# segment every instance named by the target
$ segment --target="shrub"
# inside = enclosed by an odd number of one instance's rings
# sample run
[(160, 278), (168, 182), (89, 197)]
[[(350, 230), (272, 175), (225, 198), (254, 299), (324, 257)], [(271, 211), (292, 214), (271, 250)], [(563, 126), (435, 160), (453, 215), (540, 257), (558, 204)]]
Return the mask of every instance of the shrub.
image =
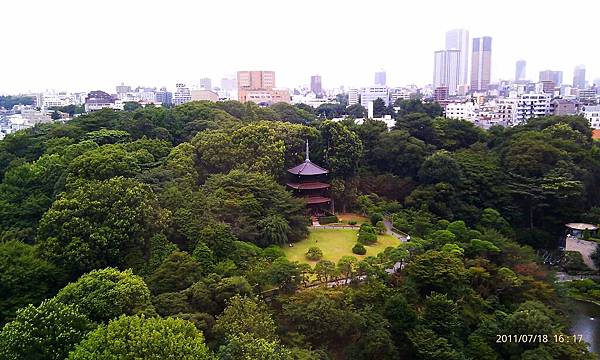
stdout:
[(375, 228), (371, 225), (367, 223), (363, 223), (360, 227), (359, 232), (364, 232), (369, 233), (376, 234), (376, 232)]
[(370, 219), (372, 225), (376, 225), (379, 221), (383, 221), (383, 215), (380, 213), (376, 212), (371, 214)]
[(319, 217), (319, 223), (322, 225), (339, 222), (339, 220), (337, 216), (333, 215), (331, 216), (325, 216)]
[(387, 229), (383, 221), (378, 221), (380, 222), (377, 222), (375, 227), (378, 234), (385, 234), (387, 230)]
[(316, 261), (321, 260), (322, 256), (323, 258), (323, 253), (321, 249), (317, 247), (310, 247), (306, 253), (305, 256), (308, 260)]
[(377, 242), (377, 235), (369, 232), (365, 232), (361, 231), (359, 232), (358, 241), (359, 243), (365, 245), (371, 245)]
[(365, 255), (367, 251), (365, 247), (360, 243), (357, 243), (353, 246), (352, 251), (353, 253), (359, 255)]
[(356, 225), (357, 223), (357, 221), (353, 220), (348, 221), (348, 224), (351, 225)]

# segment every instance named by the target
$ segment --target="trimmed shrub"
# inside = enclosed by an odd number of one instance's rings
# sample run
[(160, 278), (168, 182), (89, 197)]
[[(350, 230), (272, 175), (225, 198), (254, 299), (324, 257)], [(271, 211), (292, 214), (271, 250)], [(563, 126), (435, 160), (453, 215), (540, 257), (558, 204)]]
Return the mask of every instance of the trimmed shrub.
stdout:
[(353, 246), (352, 251), (353, 253), (359, 255), (365, 255), (367, 251), (365, 247), (360, 243), (357, 243)]
[(339, 222), (339, 220), (337, 216), (333, 215), (331, 216), (325, 216), (319, 217), (319, 223), (322, 225)]
[(349, 223), (347, 224), (352, 225), (356, 225), (357, 223), (357, 221), (353, 220), (347, 222)]
[(310, 247), (306, 253), (305, 256), (308, 260), (316, 261), (321, 260), (322, 256), (323, 258), (323, 253), (321, 249), (317, 247)]
[(377, 212), (370, 214), (370, 220), (372, 225), (376, 225), (379, 221), (383, 221), (384, 219), (382, 214)]
[(359, 243), (365, 245), (371, 245), (377, 242), (377, 235), (369, 232), (360, 231), (359, 233), (358, 240)]
[(376, 234), (376, 232), (375, 228), (371, 225), (367, 223), (363, 223), (360, 227), (359, 232), (364, 232), (369, 233)]
[(377, 233), (381, 235), (386, 233), (387, 229), (383, 221), (378, 221), (375, 226)]

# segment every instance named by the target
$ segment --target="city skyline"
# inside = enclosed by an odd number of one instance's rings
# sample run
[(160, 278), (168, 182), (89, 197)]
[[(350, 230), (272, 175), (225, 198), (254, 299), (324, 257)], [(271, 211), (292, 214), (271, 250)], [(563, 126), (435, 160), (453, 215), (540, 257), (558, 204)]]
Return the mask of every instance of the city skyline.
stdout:
[[(570, 82), (573, 69), (580, 64), (585, 65), (588, 83), (600, 76), (600, 67), (594, 62), (595, 52), (588, 39), (578, 37), (574, 38), (566, 31), (556, 31), (549, 36), (539, 37), (534, 45), (523, 40), (523, 35), (535, 31), (534, 22), (525, 23), (517, 29), (507, 29), (505, 20), (511, 16), (512, 2), (526, 13), (550, 17), (555, 10), (550, 6), (539, 7), (534, 4), (510, 1), (490, 14), (472, 9), (467, 1), (434, 3), (435, 9), (416, 4), (397, 4), (376, 0), (367, 8), (356, 8), (349, 2), (333, 1), (324, 3), (309, 1), (291, 11), (285, 4), (269, 1), (260, 1), (250, 4), (239, 1), (225, 1), (207, 4), (191, 4), (177, 0), (166, 6), (162, 3), (150, 1), (120, 2), (109, 0), (99, 6), (83, 3), (75, 7), (67, 1), (8, 3), (3, 6), (8, 15), (0, 25), (1, 34), (9, 34), (18, 29), (22, 40), (14, 44), (0, 63), (0, 93), (38, 92), (47, 89), (81, 91), (96, 89), (113, 89), (115, 84), (121, 83), (173, 88), (176, 83), (197, 83), (202, 77), (211, 78), (213, 84), (242, 70), (267, 69), (278, 73), (278, 86), (290, 88), (310, 84), (310, 75), (321, 74), (323, 88), (368, 86), (373, 84), (373, 73), (385, 68), (388, 86), (431, 84), (432, 52), (444, 48), (444, 33), (459, 28), (469, 31), (470, 39), (490, 35), (494, 40), (491, 81), (514, 79), (514, 61), (521, 59), (527, 60), (527, 78), (534, 81), (539, 71), (554, 69), (569, 75), (565, 82)], [(268, 21), (252, 23), (247, 36), (240, 37), (240, 27), (246, 17), (254, 16), (268, 8)], [(354, 24), (378, 26), (382, 32), (358, 31), (356, 36), (335, 37), (335, 42), (327, 40), (336, 33), (353, 31)], [(593, 12), (581, 12), (580, 31), (593, 33)], [(321, 14), (338, 13), (336, 17), (322, 16), (322, 26), (310, 27), (305, 22), (315, 10)], [(199, 12), (206, 15), (202, 28), (213, 28), (219, 36), (204, 36), (196, 24)], [(348, 50), (357, 45), (367, 46), (368, 54), (360, 55)], [(397, 27), (415, 35), (396, 37), (390, 36)], [(570, 46), (560, 51), (553, 44), (566, 42)], [(585, 7), (584, 1), (573, 1), (570, 6)], [(399, 15), (411, 13), (399, 23)], [(260, 33), (270, 33), (268, 39), (261, 38)], [(43, 37), (39, 38), (39, 28), (44, 28)], [(274, 28), (282, 30), (271, 36)], [(43, 39), (66, 39), (58, 42)], [(305, 51), (309, 56), (300, 56)]]

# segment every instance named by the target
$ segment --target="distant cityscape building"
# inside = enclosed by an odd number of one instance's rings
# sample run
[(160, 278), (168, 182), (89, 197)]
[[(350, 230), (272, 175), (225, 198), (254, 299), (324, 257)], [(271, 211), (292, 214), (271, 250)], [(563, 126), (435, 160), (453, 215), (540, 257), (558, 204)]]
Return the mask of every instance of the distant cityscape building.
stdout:
[(555, 90), (556, 84), (551, 80), (543, 80), (542, 82), (541, 80), (542, 87), (542, 91), (547, 94), (551, 94), (553, 95)]
[(215, 102), (219, 100), (219, 94), (211, 90), (203, 89), (198, 89), (196, 90), (191, 90), (190, 94), (191, 96), (191, 101), (203, 101), (203, 100)]
[(232, 78), (222, 78), (221, 81), (221, 89), (227, 92), (229, 92), (233, 91), (236, 87), (236, 79)]
[(188, 88), (186, 84), (181, 83), (177, 83), (176, 85), (176, 89), (173, 95), (173, 104), (175, 105), (179, 105), (192, 101), (190, 89)]
[(582, 107), (580, 112), (589, 122), (591, 127), (595, 129), (600, 129), (600, 105), (596, 105), (594, 106), (584, 106)]
[(212, 82), (210, 78), (201, 78), (199, 82), (200, 88), (203, 89), (208, 90), (212, 90)]
[(165, 105), (171, 105), (173, 102), (173, 96), (172, 92), (167, 91), (166, 87), (162, 87), (159, 91), (155, 92), (155, 101), (158, 103)]
[(357, 89), (349, 89), (348, 96), (348, 103), (349, 107), (351, 105), (359, 104), (360, 102), (359, 90)]
[(456, 95), (458, 91), (458, 87), (460, 83), (461, 63), (461, 50), (441, 50), (434, 52), (434, 68), (433, 85), (434, 89), (441, 87), (447, 87), (449, 95)]
[(117, 85), (116, 88), (116, 93), (118, 94), (122, 94), (131, 92), (131, 86), (124, 85), (124, 83), (121, 83), (121, 85)]
[(363, 107), (367, 108), (370, 101), (374, 101), (379, 98), (383, 100), (386, 106), (390, 105), (389, 104), (389, 89), (385, 86), (372, 86), (368, 87), (360, 89), (360, 102)]
[(115, 98), (106, 92), (99, 90), (89, 92), (85, 100), (84, 108), (86, 112), (96, 111), (105, 108), (114, 108), (115, 104)]
[(378, 86), (386, 86), (386, 73), (384, 70), (380, 70), (382, 71), (375, 72), (374, 79), (374, 84)]
[(574, 72), (573, 82), (572, 84), (574, 88), (581, 89), (585, 89), (586, 87), (585, 72), (586, 74), (585, 66), (583, 65), (579, 65), (575, 67)]
[[(454, 29), (446, 32), (445, 45), (445, 50), (459, 50), (460, 54), (457, 69), (459, 76), (457, 85), (459, 86), (468, 84), (468, 76), (469, 70), (468, 66), (469, 52), (469, 32), (464, 29)], [(452, 88), (450, 88), (450, 94), (452, 94)]]
[(526, 80), (526, 61), (524, 60), (518, 60), (516, 63), (515, 80), (516, 82), (520, 82)]
[(471, 92), (487, 91), (491, 78), (491, 63), (492, 41), (492, 37), (473, 38), (471, 69)]
[(448, 86), (439, 86), (434, 89), (434, 100), (438, 102), (440, 101), (447, 100), (449, 96), (449, 90)]
[(291, 103), (291, 99), (288, 89), (275, 89), (275, 73), (272, 71), (238, 71), (237, 75), (238, 93), (238, 100), (241, 102), (251, 101), (261, 105), (268, 105), (279, 102)]
[(577, 113), (577, 102), (572, 100), (562, 99), (554, 99), (551, 103), (551, 113), (558, 116), (565, 115), (573, 115)]
[(545, 116), (550, 114), (551, 107), (550, 105), (552, 97), (552, 94), (523, 94), (518, 97), (517, 106), (517, 113), (516, 118), (517, 124), (524, 122), (531, 118), (540, 117)]
[(311, 77), (311, 90), (315, 95), (320, 96), (323, 94), (321, 75), (314, 75), (312, 76)]
[(553, 81), (555, 85), (556, 86), (560, 87), (562, 84), (563, 79), (563, 75), (562, 71), (545, 70), (539, 72), (539, 82), (548, 81)]

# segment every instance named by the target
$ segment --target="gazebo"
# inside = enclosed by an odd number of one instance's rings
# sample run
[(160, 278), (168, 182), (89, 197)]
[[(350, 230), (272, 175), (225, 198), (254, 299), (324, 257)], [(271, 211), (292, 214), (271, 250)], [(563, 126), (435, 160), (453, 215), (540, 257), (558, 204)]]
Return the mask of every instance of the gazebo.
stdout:
[(309, 148), (308, 141), (306, 141), (306, 156), (304, 162), (287, 170), (293, 176), (293, 180), (286, 184), (292, 190), (296, 196), (304, 198), (311, 216), (322, 216), (328, 213), (333, 213), (333, 204), (329, 193), (330, 185), (327, 181), (328, 170), (317, 165), (312, 162), (309, 157)]

